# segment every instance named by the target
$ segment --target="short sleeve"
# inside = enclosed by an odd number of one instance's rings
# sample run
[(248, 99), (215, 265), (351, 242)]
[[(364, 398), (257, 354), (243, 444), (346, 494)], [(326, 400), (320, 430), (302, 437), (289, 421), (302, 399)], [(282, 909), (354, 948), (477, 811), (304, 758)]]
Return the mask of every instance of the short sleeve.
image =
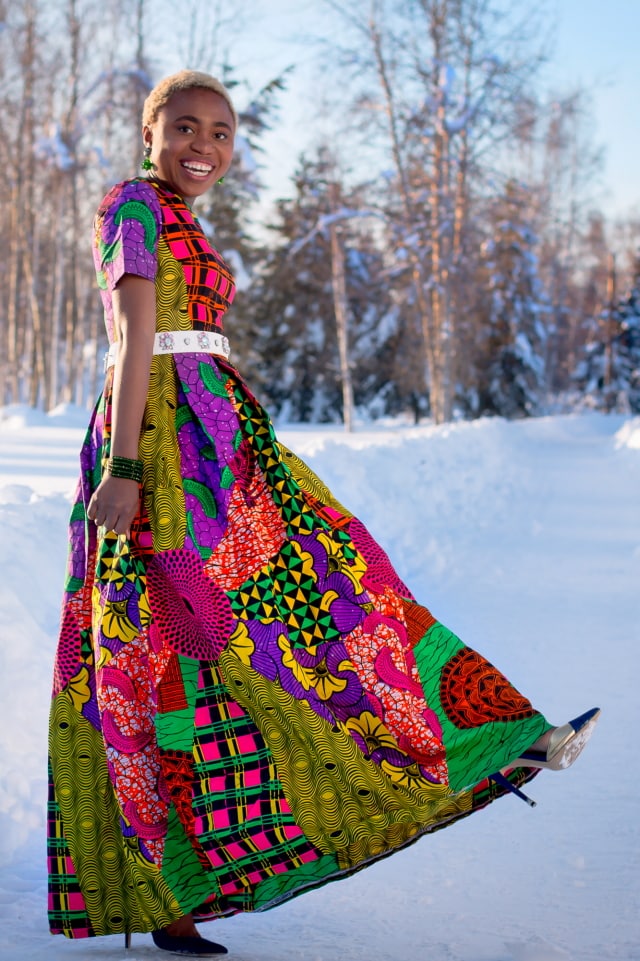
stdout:
[(104, 199), (96, 215), (95, 226), (94, 257), (99, 286), (104, 290), (112, 291), (124, 274), (131, 274), (154, 281), (157, 271), (157, 245), (162, 222), (162, 214), (156, 193), (152, 187), (143, 181), (130, 181), (115, 186)]

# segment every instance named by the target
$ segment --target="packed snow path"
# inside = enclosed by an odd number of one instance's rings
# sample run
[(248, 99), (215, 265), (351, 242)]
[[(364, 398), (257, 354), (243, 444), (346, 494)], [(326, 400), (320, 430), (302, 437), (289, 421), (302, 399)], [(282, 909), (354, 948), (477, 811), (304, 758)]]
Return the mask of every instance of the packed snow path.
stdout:
[[(514, 423), (492, 420), (441, 427), (361, 427), (352, 436), (321, 428), (282, 430), (281, 437), (329, 483), (336, 495), (371, 527), (418, 598), (465, 640), (491, 658), (552, 721), (562, 722), (599, 703), (604, 715), (585, 754), (569, 773), (542, 773), (528, 788), (539, 804), (535, 810), (510, 797), (358, 875), (305, 896), (270, 913), (236, 918), (203, 927), (203, 932), (229, 945), (232, 961), (637, 961), (640, 957), (639, 813), (637, 774), (639, 716), (638, 649), (640, 638), (640, 421), (591, 414)], [(47, 935), (44, 849), (46, 717), (66, 543), (66, 520), (85, 414), (66, 410), (47, 418), (22, 409), (0, 410), (0, 674), (2, 681), (0, 740), (0, 958), (15, 961), (126, 961), (161, 958), (148, 935), (133, 935), (133, 949), (125, 953), (121, 937), (74, 943)]]

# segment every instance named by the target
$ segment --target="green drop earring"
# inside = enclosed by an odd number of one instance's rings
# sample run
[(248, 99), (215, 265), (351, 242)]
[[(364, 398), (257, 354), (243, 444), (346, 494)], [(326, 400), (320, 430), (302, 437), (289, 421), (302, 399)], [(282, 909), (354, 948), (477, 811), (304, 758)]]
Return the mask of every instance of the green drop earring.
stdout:
[(224, 177), (220, 177), (216, 182), (218, 184), (223, 184), (224, 182)]
[(155, 164), (153, 162), (150, 158), (151, 152), (152, 147), (149, 145), (144, 146), (144, 155), (143, 159), (140, 165), (143, 171), (149, 171), (155, 168)]

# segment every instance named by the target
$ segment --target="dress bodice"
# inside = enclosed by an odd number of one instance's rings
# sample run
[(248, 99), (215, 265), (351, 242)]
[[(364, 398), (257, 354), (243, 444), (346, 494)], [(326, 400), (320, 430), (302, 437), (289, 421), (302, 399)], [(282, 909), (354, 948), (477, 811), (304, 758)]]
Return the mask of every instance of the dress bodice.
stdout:
[(123, 275), (132, 274), (154, 281), (156, 286), (157, 330), (185, 329), (222, 330), (222, 319), (235, 294), (235, 284), (229, 266), (209, 242), (197, 219), (182, 198), (157, 181), (135, 180), (118, 184), (106, 195), (95, 217), (94, 259), (105, 312), (105, 321), (110, 342), (114, 340), (112, 292)]

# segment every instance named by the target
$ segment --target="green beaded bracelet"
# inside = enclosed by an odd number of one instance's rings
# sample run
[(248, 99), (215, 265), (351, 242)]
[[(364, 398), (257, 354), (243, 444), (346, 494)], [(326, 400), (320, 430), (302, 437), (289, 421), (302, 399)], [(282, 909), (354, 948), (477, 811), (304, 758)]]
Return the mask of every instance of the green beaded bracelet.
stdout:
[(143, 478), (143, 465), (142, 461), (118, 456), (111, 456), (108, 460), (106, 466), (107, 473), (114, 477), (132, 480), (141, 483)]

